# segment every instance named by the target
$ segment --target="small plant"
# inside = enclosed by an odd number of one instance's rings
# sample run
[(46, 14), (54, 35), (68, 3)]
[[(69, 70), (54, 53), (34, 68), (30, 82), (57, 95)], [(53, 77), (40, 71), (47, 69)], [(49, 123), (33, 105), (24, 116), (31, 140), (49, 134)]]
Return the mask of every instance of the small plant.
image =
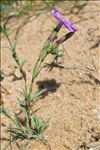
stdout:
[[(11, 120), (12, 121), (14, 125), (6, 130), (9, 132), (10, 132), (13, 137), (13, 140), (20, 139), (32, 139), (40, 140), (45, 143), (46, 142), (43, 136), (44, 131), (47, 127), (49, 119), (48, 119), (45, 121), (40, 121), (36, 115), (32, 115), (31, 113), (31, 109), (30, 109), (34, 103), (35, 102), (39, 99), (46, 90), (47, 89), (43, 89), (34, 93), (33, 94), (33, 89), (32, 89), (34, 81), (37, 77), (42, 69), (44, 60), (46, 59), (47, 55), (51, 54), (54, 58), (54, 60), (56, 60), (63, 55), (62, 50), (59, 50), (59, 45), (70, 38), (75, 32), (77, 30), (76, 27), (67, 20), (62, 18), (61, 14), (56, 10), (55, 9), (50, 12), (53, 14), (53, 15), (59, 22), (48, 38), (44, 45), (44, 46), (39, 55), (36, 63), (34, 67), (33, 66), (32, 77), (31, 82), (29, 87), (27, 86), (26, 79), (26, 74), (24, 70), (23, 71), (23, 66), (25, 62), (26, 61), (21, 62), (17, 54), (16, 49), (16, 41), (13, 45), (12, 43), (5, 27), (1, 27), (1, 30), (4, 34), (8, 41), (10, 46), (10, 50), (12, 51), (12, 55), (16, 63), (25, 82), (25, 87), (22, 91), (18, 91), (22, 94), (22, 98), (21, 99), (17, 98), (23, 117), (21, 117), (15, 112), (14, 111), (13, 116), (3, 107), (1, 107), (1, 113)], [(65, 35), (60, 39), (57, 39), (57, 35), (63, 25), (67, 28), (68, 28), (70, 32)]]
[[(23, 121), (21, 117), (20, 119), (19, 117), (14, 111), (14, 115), (12, 118), (11, 116), (2, 106), (1, 113), (4, 115), (12, 121), (14, 125), (14, 127), (10, 128), (7, 129), (8, 132), (10, 132), (13, 138), (13, 140), (22, 139), (33, 139), (40, 140), (44, 143), (46, 143), (46, 141), (43, 136), (43, 134), (44, 130), (48, 127), (47, 126), (49, 119), (47, 121), (43, 122), (38, 119), (37, 116), (31, 116), (30, 117), (29, 112), (25, 107), (23, 109), (24, 119)], [(21, 107), (23, 107), (22, 105)]]

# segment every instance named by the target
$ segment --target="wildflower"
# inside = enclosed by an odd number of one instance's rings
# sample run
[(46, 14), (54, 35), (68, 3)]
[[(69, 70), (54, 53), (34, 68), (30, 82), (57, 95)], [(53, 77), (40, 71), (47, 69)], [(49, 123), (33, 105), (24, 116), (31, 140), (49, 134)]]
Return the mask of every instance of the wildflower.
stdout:
[(55, 9), (51, 10), (52, 15), (60, 22), (66, 27), (67, 27), (69, 31), (75, 33), (73, 32), (77, 31), (77, 29), (69, 20), (65, 19), (63, 19), (61, 14)]
[[(48, 52), (52, 54), (54, 56), (54, 60), (56, 60), (63, 55), (63, 50), (60, 50), (58, 49), (59, 45), (60, 45), (71, 37), (72, 37), (72, 36), (77, 30), (77, 29), (69, 20), (65, 19), (64, 20), (62, 16), (58, 11), (54, 9), (52, 10), (51, 11), (51, 12), (55, 18), (59, 21), (58, 23), (48, 38), (44, 47), (44, 53), (46, 49), (47, 54), (45, 55), (41, 55), (44, 56), (45, 56), (49, 53)], [(59, 39), (57, 39), (58, 37), (57, 35), (63, 25), (71, 32), (65, 34), (64, 36)], [(45, 58), (43, 56), (43, 59), (42, 60)]]

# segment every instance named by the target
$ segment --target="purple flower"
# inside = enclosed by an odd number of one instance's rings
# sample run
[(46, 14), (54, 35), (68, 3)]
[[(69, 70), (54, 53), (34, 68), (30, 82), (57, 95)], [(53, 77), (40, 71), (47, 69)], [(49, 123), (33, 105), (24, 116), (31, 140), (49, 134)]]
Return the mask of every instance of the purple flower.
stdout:
[(61, 14), (55, 9), (54, 9), (52, 10), (51, 11), (52, 15), (60, 22), (62, 22), (62, 24), (66, 27), (67, 27), (70, 32), (74, 32), (78, 30), (77, 29), (69, 20), (65, 19), (63, 19)]

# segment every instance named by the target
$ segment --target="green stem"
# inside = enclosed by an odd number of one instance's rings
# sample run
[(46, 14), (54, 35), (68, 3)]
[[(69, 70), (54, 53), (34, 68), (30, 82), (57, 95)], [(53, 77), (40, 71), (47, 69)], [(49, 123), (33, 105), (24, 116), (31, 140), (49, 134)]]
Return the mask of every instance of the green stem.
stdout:
[(29, 97), (31, 95), (32, 89), (33, 84), (35, 79), (38, 75), (39, 73), (39, 69), (40, 69), (42, 64), (49, 53), (53, 50), (54, 46), (53, 43), (47, 41), (44, 46), (42, 50), (39, 55), (38, 59), (33, 69), (33, 72), (30, 86), (29, 93)]
[(2, 28), (2, 30), (6, 37), (12, 49), (14, 48), (12, 44), (6, 31)]
[(27, 91), (26, 78), (24, 71), (22, 70), (20, 62), (16, 52), (15, 47), (16, 43), (14, 46), (12, 43), (8, 35), (6, 30), (2, 28), (2, 30), (8, 41), (11, 48), (12, 54), (13, 57), (19, 68), (21, 74), (24, 79), (25, 83), (25, 88)]

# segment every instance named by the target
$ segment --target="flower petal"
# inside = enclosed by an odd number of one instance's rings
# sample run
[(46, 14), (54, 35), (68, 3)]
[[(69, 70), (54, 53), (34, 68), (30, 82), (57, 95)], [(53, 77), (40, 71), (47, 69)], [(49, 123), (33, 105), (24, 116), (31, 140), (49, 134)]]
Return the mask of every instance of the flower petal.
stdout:
[(52, 15), (58, 20), (62, 22), (62, 17), (60, 13), (55, 9), (51, 10)]
[(68, 20), (64, 19), (63, 22), (65, 26), (66, 27), (72, 32), (78, 31), (77, 30), (77, 28)]
[(65, 19), (63, 19), (60, 13), (55, 9), (54, 9), (52, 10), (51, 11), (52, 15), (59, 21), (63, 23), (62, 24), (66, 27), (67, 27), (70, 32), (74, 32), (78, 30), (77, 29), (69, 20)]

